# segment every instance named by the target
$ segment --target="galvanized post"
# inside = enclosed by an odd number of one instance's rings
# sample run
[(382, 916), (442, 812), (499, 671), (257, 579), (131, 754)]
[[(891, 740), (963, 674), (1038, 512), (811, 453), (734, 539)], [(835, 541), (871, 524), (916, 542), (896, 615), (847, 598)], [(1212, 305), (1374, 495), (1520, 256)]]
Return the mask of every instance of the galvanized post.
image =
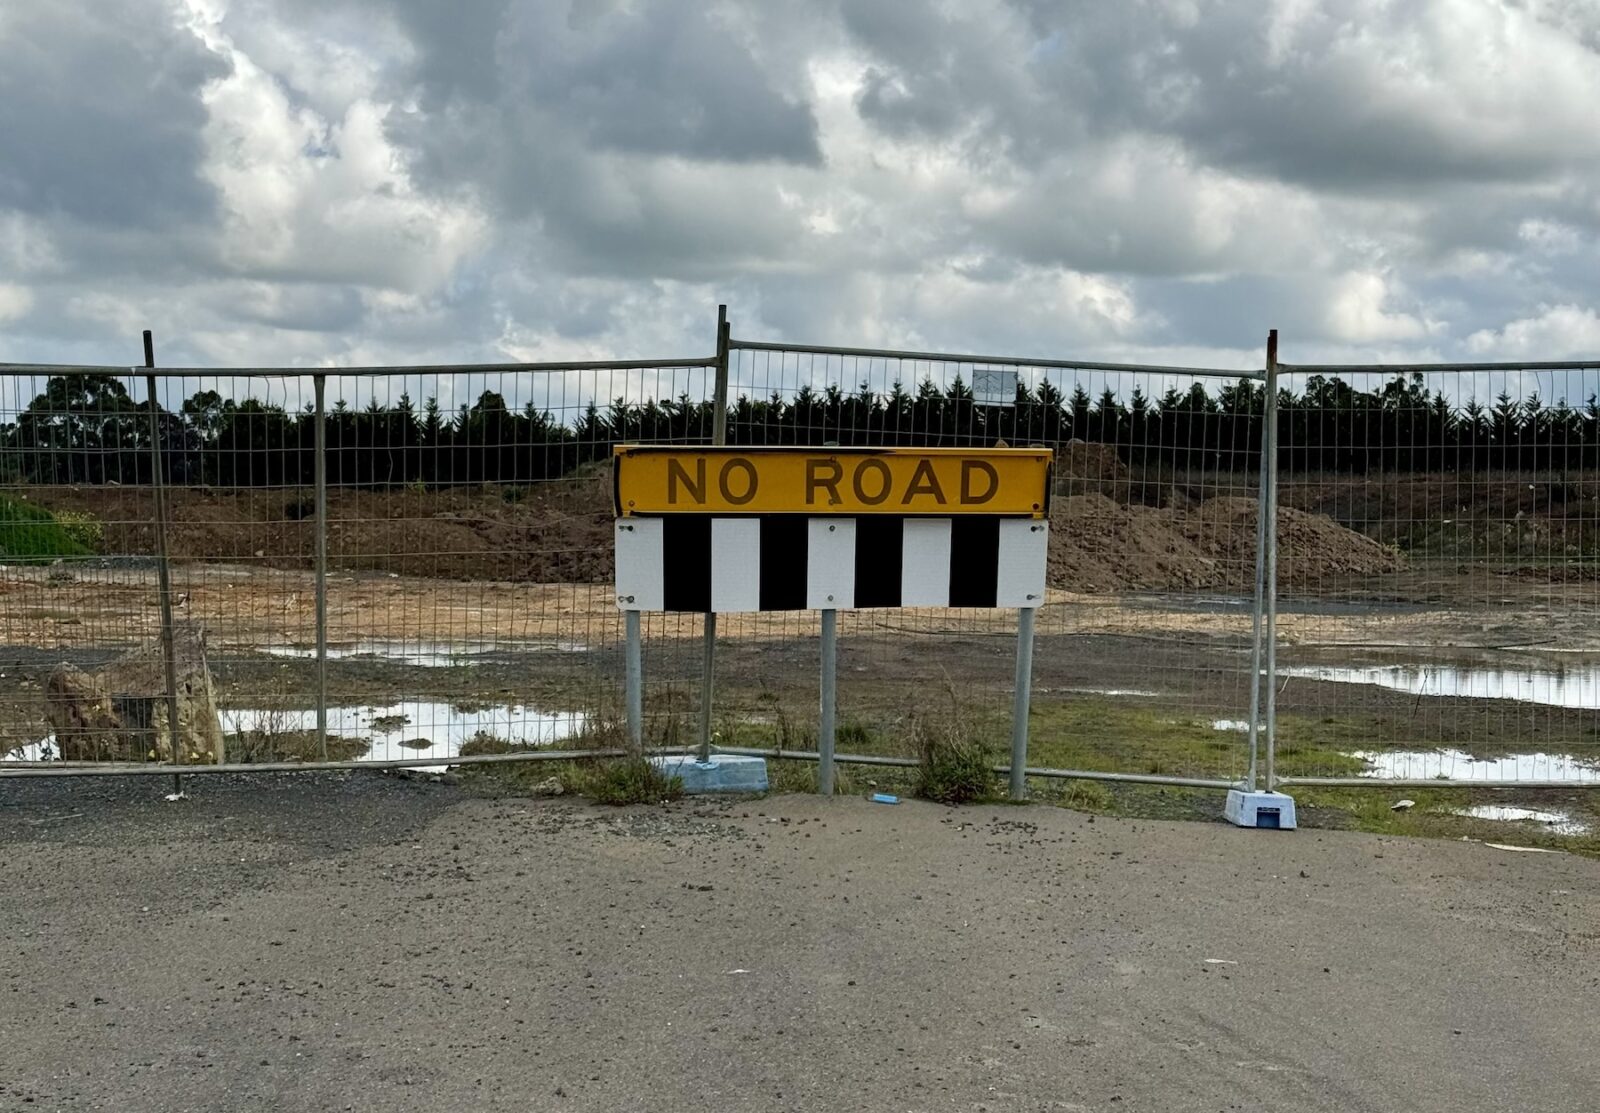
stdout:
[[(1266, 554), (1269, 516), (1268, 495), (1272, 435), (1267, 422), (1268, 398), (1272, 389), (1264, 384), (1259, 467), (1255, 575), (1252, 615), (1251, 686), (1248, 734), (1249, 753), (1246, 786), (1253, 793), (1258, 787), (1258, 769), (1262, 674), (1262, 635), (1264, 606)], [(1277, 330), (1269, 332), (1267, 362), (1270, 367), (1275, 361)]]
[(625, 650), (625, 694), (628, 746), (635, 757), (643, 754), (642, 673), (641, 616), (639, 611), (630, 609), (624, 612), (626, 645)]
[(702, 763), (709, 763), (711, 747), (714, 676), (715, 643), (717, 626), (717, 614), (708, 611), (704, 617), (704, 633), (698, 755), (697, 760)]
[[(156, 533), (158, 549), (157, 569), (168, 731), (172, 763), (179, 766), (184, 765), (178, 701), (175, 637), (169, 557), (168, 524), (156, 379), (153, 373), (146, 376), (147, 387), (152, 484), (156, 511)], [(151, 369), (155, 368), (152, 331), (143, 330), (144, 366)], [(181, 775), (176, 770), (173, 774), (173, 792), (182, 793)], [(213, 755), (219, 762), (223, 755)]]
[(1272, 330), (1269, 335), (1265, 381), (1265, 404), (1266, 487), (1265, 638), (1266, 645), (1265, 706), (1266, 734), (1265, 789), (1269, 792), (1276, 791), (1275, 759), (1276, 753), (1276, 656), (1278, 525), (1278, 443), (1277, 330)]
[[(715, 642), (717, 631), (717, 615), (709, 611), (705, 614), (698, 759), (702, 763), (709, 763), (710, 759), (715, 681)], [(718, 306), (716, 361), (713, 397), (713, 423), (712, 440), (714, 445), (725, 445), (726, 438), (729, 349), (728, 345), (729, 331), (726, 304)]]
[(729, 347), (730, 327), (727, 317), (727, 305), (718, 305), (718, 317), (715, 374), (713, 397), (714, 404), (712, 440), (715, 445), (726, 445), (726, 430), (729, 381)]
[(1018, 629), (1011, 747), (1009, 792), (1011, 800), (1018, 801), (1026, 799), (1026, 776), (1029, 724), (1028, 720), (1031, 701), (1031, 678), (1036, 608), (1025, 607), (1018, 610)]
[(316, 718), (321, 760), (327, 761), (327, 526), (326, 439), (325, 375), (314, 375), (315, 421), (314, 425), (315, 545), (315, 606), (317, 683)]
[(836, 680), (837, 651), (837, 610), (824, 608), (821, 612), (820, 681), (820, 707), (818, 745), (818, 768), (817, 789), (819, 794), (830, 797), (834, 794), (835, 786)]

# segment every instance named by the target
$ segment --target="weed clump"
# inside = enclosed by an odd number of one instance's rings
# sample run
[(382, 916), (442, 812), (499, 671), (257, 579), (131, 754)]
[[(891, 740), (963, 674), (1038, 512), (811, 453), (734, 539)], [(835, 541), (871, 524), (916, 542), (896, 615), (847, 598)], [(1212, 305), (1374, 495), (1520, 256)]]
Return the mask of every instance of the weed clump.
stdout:
[(638, 804), (654, 804), (677, 799), (683, 795), (682, 779), (677, 776), (668, 776), (654, 763), (643, 757), (630, 757), (604, 762), (591, 770), (580, 790), (598, 802), (617, 805)]
[(918, 714), (912, 720), (912, 734), (919, 762), (915, 785), (916, 794), (925, 799), (951, 805), (967, 803), (994, 795), (998, 777), (993, 770), (994, 756), (991, 748), (969, 730), (961, 711), (959, 702), (952, 693), (950, 714), (940, 717)]

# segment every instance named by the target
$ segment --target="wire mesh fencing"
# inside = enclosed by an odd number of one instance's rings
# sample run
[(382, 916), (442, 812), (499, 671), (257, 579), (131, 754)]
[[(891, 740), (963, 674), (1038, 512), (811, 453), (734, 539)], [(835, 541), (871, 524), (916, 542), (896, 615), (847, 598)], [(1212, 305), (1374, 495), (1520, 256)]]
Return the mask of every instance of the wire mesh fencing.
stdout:
[[(1280, 382), (1278, 768), (1291, 779), (1580, 785), (1600, 783), (1600, 642), (1593, 633), (1600, 599), (1600, 482), (1595, 477), (1600, 458), (1600, 365), (1434, 366), (1411, 369), (1295, 367)], [(1335, 527), (1349, 543), (1335, 547), (1326, 538)]]
[[(1047, 600), (1037, 611), (1029, 747), (1031, 767), (1224, 783), (1247, 774), (1250, 665), (1263, 398), (1260, 372), (1251, 373), (768, 344), (733, 340), (729, 372), (729, 443), (978, 447), (1045, 445), (1057, 450)], [(960, 608), (843, 612), (839, 617), (838, 748), (909, 756), (926, 733), (955, 729), (984, 737), (1003, 760), (1011, 723), (1017, 624), (1015, 612)], [(731, 644), (718, 657), (757, 682), (718, 697), (719, 710), (736, 736), (808, 750), (816, 745), (816, 613), (723, 617), (721, 629)]]
[[(611, 596), (609, 452), (619, 438), (699, 444), (709, 438), (708, 359), (684, 361), (340, 372), (164, 370), (154, 374), (155, 427), (142, 374), (55, 372), (7, 376), (0, 416), (0, 663), (5, 756), (14, 760), (254, 764), (338, 760), (426, 763), (570, 742), (593, 746), (610, 741), (619, 712), (620, 619)], [(162, 537), (170, 556), (169, 603), (178, 654), (178, 722), (215, 720), (215, 736), (171, 750), (159, 573)], [(157, 474), (164, 478), (164, 518), (157, 503)]]
[[(1600, 507), (1600, 366), (1276, 367), (1276, 437), (1270, 437), (1265, 373), (757, 343), (724, 337), (715, 356), (677, 360), (423, 368), (179, 369), (0, 367), (0, 741), (8, 761), (173, 762), (449, 761), (623, 741), (623, 620), (613, 597), (611, 451), (631, 443), (756, 445), (1051, 446), (1056, 455), (1046, 602), (1036, 612), (1029, 765), (1098, 775), (1226, 784), (1249, 778), (1259, 628), (1275, 630), (1276, 773), (1286, 781), (1600, 784), (1600, 647), (1594, 640)], [(953, 731), (983, 740), (1003, 762), (1011, 723), (1017, 619), (1013, 610), (905, 608), (839, 614), (838, 751), (908, 761), (931, 734)], [(818, 611), (721, 615), (708, 690), (704, 615), (644, 614), (644, 739), (654, 747), (719, 746), (815, 755), (818, 735)], [(1256, 599), (1263, 500), (1276, 490), (1276, 623)], [(215, 708), (216, 737), (171, 730)]]

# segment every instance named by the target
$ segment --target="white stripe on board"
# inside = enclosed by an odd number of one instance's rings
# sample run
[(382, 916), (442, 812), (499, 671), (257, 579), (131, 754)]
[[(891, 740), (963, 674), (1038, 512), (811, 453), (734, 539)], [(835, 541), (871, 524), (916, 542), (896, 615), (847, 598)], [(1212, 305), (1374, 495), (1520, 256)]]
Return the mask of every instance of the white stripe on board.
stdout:
[(901, 607), (945, 607), (949, 605), (949, 590), (951, 571), (951, 521), (947, 519), (930, 519), (908, 518), (904, 522), (901, 592)]
[(1048, 523), (1042, 520), (1002, 519), (999, 524), (996, 607), (1038, 607), (1044, 602), (1046, 562), (1048, 547)]
[(713, 518), (711, 525), (711, 608), (716, 613), (760, 611), (760, 522), (756, 519)]
[(617, 602), (621, 610), (661, 611), (664, 607), (664, 572), (663, 520), (659, 518), (635, 518), (615, 521), (615, 551)]
[(850, 609), (854, 607), (856, 522), (854, 518), (810, 518), (808, 524), (807, 580), (806, 607), (813, 609)]

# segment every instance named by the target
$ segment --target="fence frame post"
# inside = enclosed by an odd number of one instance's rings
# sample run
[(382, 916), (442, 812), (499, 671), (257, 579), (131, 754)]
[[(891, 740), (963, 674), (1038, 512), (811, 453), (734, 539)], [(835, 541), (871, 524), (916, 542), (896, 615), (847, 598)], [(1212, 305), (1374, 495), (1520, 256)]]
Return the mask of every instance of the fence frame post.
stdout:
[[(702, 764), (710, 763), (715, 681), (715, 644), (717, 633), (717, 614), (708, 610), (704, 616), (703, 651), (699, 732), (697, 759)], [(712, 444), (719, 446), (726, 444), (726, 433), (729, 353), (729, 328), (726, 304), (718, 306), (715, 379), (713, 390), (713, 419)]]
[(327, 644), (327, 507), (325, 374), (313, 375), (314, 391), (314, 484), (316, 675), (316, 718), (321, 760), (328, 761)]
[(1018, 610), (1017, 642), (1009, 782), (1010, 799), (1017, 802), (1026, 799), (1026, 771), (1029, 733), (1029, 712), (1031, 705), (1031, 681), (1036, 607), (1023, 607)]
[[(1275, 408), (1272, 398), (1274, 389), (1270, 374), (1263, 379), (1263, 401), (1258, 484), (1254, 595), (1252, 610), (1251, 688), (1248, 733), (1249, 752), (1246, 787), (1251, 792), (1257, 791), (1260, 741), (1263, 647), (1262, 642), (1265, 604), (1266, 552), (1268, 541), (1268, 522), (1271, 512), (1268, 502), (1268, 491), (1271, 481), (1274, 430), (1269, 427), (1268, 410)], [(1268, 333), (1267, 367), (1275, 363), (1277, 332), (1275, 328)]]
[[(171, 761), (176, 766), (184, 765), (180, 730), (174, 623), (171, 586), (167, 510), (156, 375), (146, 374), (152, 481), (156, 513), (156, 532), (158, 551), (157, 569), (166, 703)], [(152, 330), (143, 330), (142, 338), (145, 369), (155, 369)], [(173, 773), (173, 794), (182, 794), (182, 775), (176, 769)], [(212, 755), (220, 762), (223, 755)]]
[(1277, 361), (1278, 335), (1274, 328), (1269, 334), (1265, 374), (1266, 406), (1265, 412), (1266, 484), (1265, 623), (1266, 661), (1265, 690), (1265, 720), (1266, 732), (1265, 787), (1268, 792), (1276, 792), (1276, 650), (1278, 551), (1278, 365)]

